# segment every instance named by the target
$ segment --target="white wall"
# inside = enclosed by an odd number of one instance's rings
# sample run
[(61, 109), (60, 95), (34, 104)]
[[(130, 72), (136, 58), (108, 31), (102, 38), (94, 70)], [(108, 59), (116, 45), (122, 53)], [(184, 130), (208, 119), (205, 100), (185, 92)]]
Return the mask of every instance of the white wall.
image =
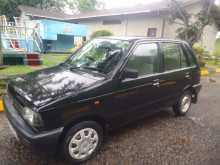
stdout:
[(81, 21), (78, 23), (86, 25), (88, 27), (88, 31), (87, 36), (89, 38), (93, 32), (97, 31), (98, 30), (109, 30), (115, 34), (113, 35), (121, 36), (125, 35), (125, 28), (124, 30), (125, 25), (125, 21), (126, 20), (122, 19), (122, 23), (121, 24), (107, 25), (103, 25), (102, 20), (103, 19), (97, 19), (95, 20)]
[(163, 19), (159, 17), (137, 16), (137, 17), (131, 16), (127, 18), (120, 18), (121, 22), (121, 24), (103, 25), (103, 19), (92, 20), (86, 21), (81, 21), (78, 23), (88, 26), (88, 33), (87, 37), (89, 38), (94, 31), (100, 30), (104, 29), (112, 31), (116, 36), (147, 36), (148, 27), (149, 28), (157, 28), (157, 37), (161, 37), (162, 29)]
[(156, 36), (157, 38), (161, 37), (162, 33), (162, 28), (163, 20), (161, 17), (157, 17), (139, 16), (133, 17), (135, 16), (128, 18), (127, 31), (127, 35), (130, 36), (147, 36), (148, 28), (157, 28), (157, 32)]
[(215, 46), (216, 37), (218, 30), (218, 28), (213, 24), (214, 25), (210, 25), (206, 26), (203, 32), (202, 37), (200, 43), (201, 41), (201, 45), (205, 47), (205, 49), (212, 53), (213, 53)]

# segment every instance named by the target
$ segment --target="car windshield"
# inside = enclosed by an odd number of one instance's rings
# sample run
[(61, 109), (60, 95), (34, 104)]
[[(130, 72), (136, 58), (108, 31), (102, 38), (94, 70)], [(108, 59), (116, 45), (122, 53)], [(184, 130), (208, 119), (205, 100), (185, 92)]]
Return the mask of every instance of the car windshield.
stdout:
[(114, 39), (93, 39), (85, 45), (68, 59), (67, 62), (71, 67), (72, 68), (79, 68), (88, 69), (106, 74), (112, 71), (115, 67), (122, 57), (128, 50), (130, 43), (129, 41), (118, 40)]

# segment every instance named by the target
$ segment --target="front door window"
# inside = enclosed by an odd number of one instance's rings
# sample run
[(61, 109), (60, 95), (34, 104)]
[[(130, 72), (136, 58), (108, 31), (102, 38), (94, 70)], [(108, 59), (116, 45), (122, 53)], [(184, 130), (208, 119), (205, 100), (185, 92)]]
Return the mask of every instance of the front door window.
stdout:
[(159, 72), (158, 48), (156, 43), (152, 43), (148, 44), (148, 43), (146, 44), (142, 44), (138, 45), (134, 51), (132, 56), (130, 57), (129, 58), (126, 68), (128, 69), (132, 69), (138, 71), (138, 75), (141, 76), (142, 76)]

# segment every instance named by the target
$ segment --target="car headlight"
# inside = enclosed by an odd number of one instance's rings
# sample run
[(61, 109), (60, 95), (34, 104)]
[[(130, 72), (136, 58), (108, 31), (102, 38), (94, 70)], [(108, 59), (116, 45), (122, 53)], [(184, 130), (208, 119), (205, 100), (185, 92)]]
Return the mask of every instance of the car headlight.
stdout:
[(29, 108), (28, 107), (24, 107), (23, 112), (22, 110), (22, 115), (25, 120), (32, 126), (36, 128), (42, 127), (43, 126), (43, 122), (41, 117), (40, 114), (39, 114), (36, 112), (35, 112)]

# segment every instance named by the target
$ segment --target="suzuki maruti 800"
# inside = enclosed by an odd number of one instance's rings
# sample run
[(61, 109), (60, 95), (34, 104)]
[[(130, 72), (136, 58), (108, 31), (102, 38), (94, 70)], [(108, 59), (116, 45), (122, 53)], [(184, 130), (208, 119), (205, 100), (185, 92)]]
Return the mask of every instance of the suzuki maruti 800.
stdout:
[(56, 66), (21, 76), (9, 81), (7, 88), (7, 93), (4, 97), (4, 105), (9, 124), (16, 137), (22, 141), (34, 147), (42, 150), (49, 149), (53, 151), (59, 150), (64, 156), (68, 160), (75, 163), (79, 163), (87, 160), (94, 156), (100, 148), (105, 134), (109, 131), (157, 111), (162, 107), (173, 107), (174, 113), (178, 116), (185, 115), (190, 109), (192, 103), (196, 103), (201, 86), (200, 81), (200, 69), (193, 53), (190, 47), (186, 42), (177, 40), (157, 39), (150, 39), (138, 37), (108, 37), (93, 39), (78, 50), (64, 62)]

